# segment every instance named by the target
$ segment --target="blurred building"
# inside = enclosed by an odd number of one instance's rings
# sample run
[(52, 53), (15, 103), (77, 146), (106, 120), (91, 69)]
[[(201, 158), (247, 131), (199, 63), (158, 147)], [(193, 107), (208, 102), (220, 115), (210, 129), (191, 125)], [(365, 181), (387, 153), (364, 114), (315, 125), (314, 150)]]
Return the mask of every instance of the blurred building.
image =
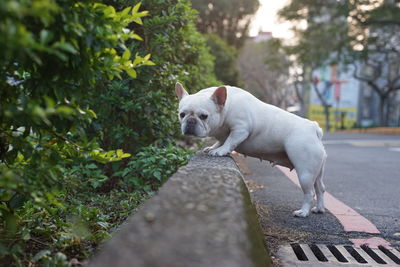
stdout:
[[(355, 127), (370, 127), (382, 125), (396, 127), (400, 127), (400, 90), (394, 90), (400, 87), (400, 36), (399, 25), (395, 23), (380, 24), (378, 23), (363, 27), (365, 38), (370, 38), (367, 49), (368, 57), (361, 62), (356, 62), (350, 65), (330, 65), (322, 66), (311, 73), (306, 71), (306, 77), (310, 77), (308, 82), (303, 83), (303, 96), (305, 108), (305, 114), (309, 119), (318, 121), (325, 130), (328, 123), (330, 130)], [(330, 10), (330, 6), (334, 8), (336, 0), (325, 0), (333, 4), (324, 6), (321, 10), (313, 10), (320, 15), (306, 22), (310, 24), (342, 22), (347, 22), (348, 16), (335, 16), (335, 12)], [(388, 94), (381, 111), (380, 107), (381, 99), (379, 94), (369, 84), (374, 84), (376, 90), (380, 91), (382, 96)], [(381, 2), (384, 4), (393, 4), (397, 1), (391, 0)], [(336, 55), (332, 52), (330, 61), (336, 61)], [(330, 118), (326, 121), (326, 109), (328, 109)]]
[[(380, 121), (379, 113), (379, 105), (380, 99), (378, 94), (365, 82), (358, 79), (354, 78), (354, 65), (343, 66), (331, 65), (329, 66), (323, 66), (317, 69), (310, 75), (312, 80), (308, 82), (303, 90), (303, 97), (305, 101), (306, 108), (306, 112), (305, 116), (311, 120), (318, 121), (321, 127), (326, 130), (326, 118), (324, 106), (327, 106), (329, 111), (329, 122), (330, 130), (351, 128), (356, 127), (367, 127), (378, 126)], [(389, 98), (385, 106), (388, 112), (388, 126), (400, 127), (400, 91), (395, 91)], [(360, 65), (360, 69), (367, 69)]]
[(361, 82), (353, 77), (353, 70), (352, 66), (346, 66), (328, 65), (314, 70), (311, 75), (312, 79), (308, 86), (308, 96), (306, 96), (307, 113), (306, 115), (309, 119), (317, 121), (323, 129), (327, 129), (325, 111), (324, 106), (328, 107), (329, 113), (329, 125), (330, 130), (345, 128), (350, 128), (358, 124), (359, 100), (359, 93), (361, 89)]
[[(400, 25), (392, 24), (385, 25), (373, 24), (366, 29), (366, 35), (372, 40), (368, 46), (370, 52), (365, 61), (365, 65), (360, 70), (360, 76), (364, 77), (368, 80), (373, 81), (374, 86), (378, 87), (381, 95), (386, 95), (387, 97), (384, 103), (382, 112), (384, 115), (382, 119), (383, 123), (389, 126), (400, 126), (400, 89), (400, 61)], [(363, 90), (360, 96), (360, 111), (359, 118), (360, 126), (365, 127), (378, 125), (380, 121), (379, 116), (381, 112), (380, 107), (380, 98), (378, 93), (371, 87), (370, 83), (365, 82), (363, 85)], [(388, 4), (392, 5), (393, 1), (384, 1)]]
[(258, 43), (268, 41), (272, 39), (273, 39), (273, 37), (272, 32), (260, 31), (262, 30), (260, 30), (257, 36), (251, 37), (249, 41), (251, 42)]
[[(358, 126), (363, 127), (370, 127), (379, 125), (380, 118), (379, 117), (380, 112), (379, 111), (379, 95), (366, 83), (362, 81), (362, 89), (360, 92), (359, 107), (358, 122)], [(387, 122), (387, 126), (392, 127), (400, 127), (400, 90), (397, 90), (390, 95), (386, 104), (384, 108), (388, 115)]]

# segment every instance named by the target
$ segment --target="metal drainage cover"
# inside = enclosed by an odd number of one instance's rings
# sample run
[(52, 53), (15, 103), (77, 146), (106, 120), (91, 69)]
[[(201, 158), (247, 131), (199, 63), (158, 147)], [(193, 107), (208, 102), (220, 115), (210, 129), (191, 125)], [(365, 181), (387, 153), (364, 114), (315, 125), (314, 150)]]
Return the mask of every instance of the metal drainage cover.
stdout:
[(362, 246), (360, 249), (350, 245), (326, 245), (310, 244), (312, 245), (304, 244), (291, 244), (286, 246), (282, 246), (278, 251), (278, 257), (284, 266), (341, 266), (345, 265), (350, 266), (400, 266), (400, 252), (395, 249), (390, 250), (380, 246), (378, 249), (373, 249), (367, 246)]

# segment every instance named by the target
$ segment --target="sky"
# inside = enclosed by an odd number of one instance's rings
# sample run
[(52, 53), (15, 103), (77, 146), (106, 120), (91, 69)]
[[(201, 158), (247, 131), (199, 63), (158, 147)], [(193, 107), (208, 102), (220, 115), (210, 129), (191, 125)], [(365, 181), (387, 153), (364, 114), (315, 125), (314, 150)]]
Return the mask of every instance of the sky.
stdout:
[(288, 0), (259, 0), (260, 4), (260, 7), (252, 23), (250, 30), (250, 36), (254, 36), (257, 35), (259, 30), (272, 32), (273, 36), (279, 38), (290, 38), (293, 36), (289, 30), (289, 23), (278, 23), (277, 11), (284, 6), (290, 1)]

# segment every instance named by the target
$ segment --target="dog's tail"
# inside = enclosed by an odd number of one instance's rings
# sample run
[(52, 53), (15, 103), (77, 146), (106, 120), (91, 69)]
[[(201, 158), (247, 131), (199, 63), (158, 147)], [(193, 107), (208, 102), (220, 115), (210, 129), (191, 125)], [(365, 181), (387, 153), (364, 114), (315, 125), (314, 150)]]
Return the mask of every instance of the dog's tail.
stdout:
[(316, 133), (319, 139), (322, 140), (323, 135), (323, 131), (320, 127), (318, 123), (319, 122), (313, 121), (316, 127)]

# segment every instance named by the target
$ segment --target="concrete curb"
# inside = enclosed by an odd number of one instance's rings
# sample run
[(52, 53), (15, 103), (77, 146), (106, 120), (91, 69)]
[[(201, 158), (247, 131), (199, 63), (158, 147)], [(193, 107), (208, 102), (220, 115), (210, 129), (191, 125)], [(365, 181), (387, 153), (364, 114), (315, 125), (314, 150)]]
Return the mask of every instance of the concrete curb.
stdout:
[(270, 266), (271, 261), (263, 243), (263, 238), (255, 210), (251, 203), (250, 197), (240, 172), (232, 157), (214, 157), (198, 154), (191, 159), (188, 165), (180, 168), (162, 187), (157, 194), (147, 201), (137, 213), (129, 219), (88, 265), (94, 267), (111, 266), (115, 267), (124, 266), (147, 267), (184, 266), (219, 266), (223, 267)]

